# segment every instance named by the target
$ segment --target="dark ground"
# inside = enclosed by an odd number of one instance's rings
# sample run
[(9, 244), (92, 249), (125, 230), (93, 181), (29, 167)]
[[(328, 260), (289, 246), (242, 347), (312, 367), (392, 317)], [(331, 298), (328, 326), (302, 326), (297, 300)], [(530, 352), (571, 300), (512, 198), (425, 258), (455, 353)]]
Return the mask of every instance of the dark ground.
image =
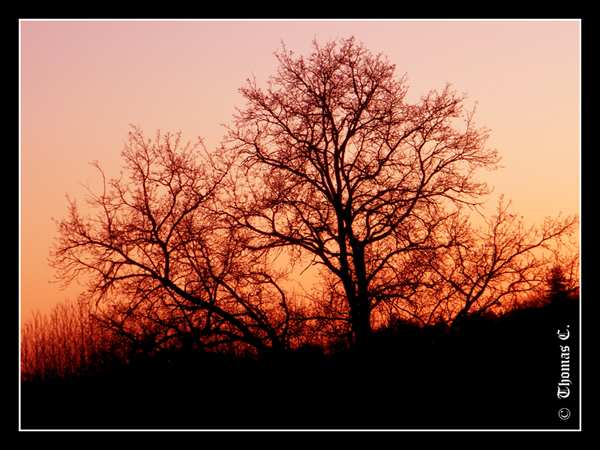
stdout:
[[(264, 429), (328, 429), (401, 430), (424, 429), (502, 430), (507, 429), (579, 429), (578, 309), (571, 307), (522, 310), (502, 319), (475, 323), (452, 337), (429, 330), (401, 329), (378, 337), (377, 351), (360, 358), (345, 353), (330, 357), (296, 354), (285, 359), (259, 363), (213, 357), (205, 357), (168, 366), (148, 364), (117, 374), (74, 379), (21, 383), (21, 429), (109, 430), (116, 429)], [(573, 382), (571, 395), (565, 399), (557, 399), (557, 384), (561, 379), (561, 345), (570, 345), (570, 378)], [(567, 420), (560, 420), (557, 411), (567, 406), (573, 415)], [(557, 331), (566, 329), (567, 324), (572, 335), (566, 342), (558, 338)]]

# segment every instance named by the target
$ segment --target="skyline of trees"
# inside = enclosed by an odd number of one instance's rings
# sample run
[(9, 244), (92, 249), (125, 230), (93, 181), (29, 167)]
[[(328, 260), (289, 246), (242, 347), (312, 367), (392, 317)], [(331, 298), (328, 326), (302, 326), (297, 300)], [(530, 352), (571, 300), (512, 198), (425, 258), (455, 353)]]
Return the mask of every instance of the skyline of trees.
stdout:
[[(76, 378), (90, 375), (109, 374), (149, 358), (157, 358), (156, 367), (175, 358), (189, 358), (191, 363), (206, 351), (212, 352), (210, 347), (199, 347), (182, 333), (168, 346), (161, 348), (156, 347), (156, 335), (148, 327), (146, 335), (127, 336), (118, 328), (108, 326), (91, 313), (89, 305), (79, 299), (61, 301), (48, 312), (34, 311), (31, 319), (25, 321), (21, 329), (21, 381), (27, 381)], [(377, 330), (377, 344), (384, 348), (371, 348), (375, 355), (387, 350), (386, 343), (397, 340), (404, 346), (408, 344), (411, 354), (417, 351), (409, 346), (429, 345), (428, 354), (435, 354), (437, 348), (444, 345), (449, 348), (454, 340), (478, 346), (476, 340), (501, 331), (503, 326), (509, 329), (513, 314), (521, 311), (546, 309), (555, 307), (564, 308), (565, 302), (576, 301), (579, 294), (576, 279), (570, 277), (568, 267), (553, 266), (546, 275), (541, 289), (515, 303), (503, 313), (497, 315), (491, 312), (474, 315), (464, 322), (465, 329), (447, 327), (443, 322), (422, 323), (424, 322), (395, 319)], [(346, 348), (337, 346), (333, 338), (329, 347), (321, 347), (315, 342), (297, 348), (300, 355), (305, 354), (310, 358), (320, 355), (332, 356)], [(247, 353), (237, 353), (233, 346), (225, 350), (222, 346), (217, 353), (234, 357), (247, 357)], [(470, 330), (474, 326), (480, 334), (470, 337), (476, 341), (468, 341)], [(158, 322), (154, 331), (161, 330)], [(540, 325), (531, 323), (534, 328)]]
[[(501, 198), (495, 214), (486, 218), (478, 207), (492, 190), (474, 177), (479, 170), (496, 170), (500, 158), (498, 152), (485, 146), (489, 131), (474, 124), (474, 111), (464, 111), (465, 96), (448, 87), (428, 92), (415, 105), (405, 102), (406, 78), (394, 75), (395, 66), (350, 38), (314, 46), (311, 55), (297, 57), (285, 48), (276, 55), (280, 68), (263, 89), (252, 79), (240, 91), (248, 104), (239, 109), (220, 148), (209, 152), (200, 141), (185, 144), (179, 134), (159, 133), (151, 140), (137, 126), (129, 133), (123, 150), (124, 170), (117, 178), (109, 178), (96, 161), (92, 163), (104, 180), (102, 192), (89, 192), (82, 206), (70, 198), (68, 216), (56, 222), (58, 235), (49, 260), (65, 286), (78, 279), (88, 283), (79, 300), (93, 319), (126, 347), (148, 352), (176, 346), (241, 354), (279, 353), (311, 345), (368, 350), (373, 333), (398, 321), (455, 328), (467, 317), (507, 311), (544, 287), (551, 267), (560, 268), (572, 287), (578, 284), (577, 247), (570, 241), (577, 233), (578, 216), (549, 218), (540, 225), (528, 229)], [(314, 290), (293, 289), (293, 268), (318, 268)], [(468, 214), (481, 214), (483, 225), (475, 227)], [(555, 276), (555, 289), (566, 285)]]

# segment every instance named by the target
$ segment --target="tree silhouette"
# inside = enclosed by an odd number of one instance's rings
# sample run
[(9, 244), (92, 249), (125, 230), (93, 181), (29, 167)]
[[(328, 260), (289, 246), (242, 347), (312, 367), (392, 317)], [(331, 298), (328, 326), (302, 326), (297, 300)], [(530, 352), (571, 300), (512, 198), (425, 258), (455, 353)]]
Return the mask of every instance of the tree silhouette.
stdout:
[[(74, 201), (70, 201), (70, 215), (57, 223), (59, 236), (51, 253), (51, 263), (57, 270), (58, 278), (67, 284), (81, 276), (88, 283), (87, 298), (97, 305), (96, 315), (105, 324), (132, 342), (146, 342), (150, 347), (159, 348), (174, 340), (193, 339), (200, 347), (240, 344), (257, 349), (279, 349), (286, 346), (293, 312), (288, 297), (279, 286), (280, 274), (270, 268), (270, 262), (261, 253), (247, 251), (242, 230), (228, 230), (217, 219), (217, 191), (229, 169), (228, 161), (206, 153), (201, 143), (182, 145), (179, 135), (157, 135), (155, 140), (146, 139), (137, 127), (130, 133), (123, 154), (127, 177), (105, 181), (102, 194), (90, 193), (85, 204), (95, 215), (84, 214)], [(95, 167), (103, 174), (98, 164), (94, 163)]]
[[(576, 230), (577, 217), (549, 219), (537, 228), (528, 229), (501, 202), (496, 213), (479, 229), (472, 228), (465, 208), (477, 209), (491, 189), (474, 178), (478, 169), (494, 170), (500, 160), (496, 151), (486, 148), (487, 130), (475, 126), (472, 112), (464, 112), (465, 97), (446, 86), (442, 92), (432, 91), (413, 104), (406, 101), (406, 77), (394, 77), (395, 66), (380, 55), (375, 56), (352, 38), (314, 46), (311, 55), (298, 58), (285, 48), (276, 55), (280, 66), (264, 90), (252, 79), (240, 90), (248, 104), (238, 111), (220, 149), (208, 153), (201, 142), (182, 144), (180, 133), (148, 139), (134, 126), (124, 148), (125, 171), (120, 178), (107, 181), (98, 163), (93, 163), (104, 179), (103, 193), (90, 192), (83, 210), (72, 200), (67, 218), (57, 222), (59, 236), (51, 252), (51, 262), (64, 284), (81, 277), (89, 284), (85, 296), (97, 319), (127, 343), (147, 354), (167, 347), (211, 348), (236, 353), (294, 349), (306, 345), (368, 347), (373, 331), (403, 319), (422, 325), (457, 324), (467, 316), (506, 309), (521, 293), (538, 288), (551, 261), (541, 250), (559, 253), (560, 238)], [(315, 291), (299, 294), (290, 289), (287, 262), (304, 268), (314, 264), (320, 271)]]
[(246, 108), (239, 110), (226, 142), (227, 148), (242, 159), (235, 182), (231, 187), (228, 208), (233, 224), (252, 232), (247, 245), (256, 250), (288, 248), (294, 258), (307, 256), (337, 278), (336, 294), (343, 295), (355, 345), (369, 340), (372, 314), (382, 290), (389, 290), (384, 272), (391, 266), (402, 266), (410, 253), (449, 246), (448, 237), (439, 235), (438, 228), (453, 215), (452, 207), (458, 204), (476, 205), (489, 188), (473, 178), (477, 168), (494, 169), (499, 160), (497, 152), (486, 148), (487, 130), (475, 126), (472, 113), (464, 113), (463, 106), (466, 96), (457, 94), (448, 86), (440, 93), (432, 90), (415, 104), (406, 102), (406, 79), (394, 77), (394, 67), (380, 55), (375, 56), (352, 38), (320, 46), (314, 41), (314, 51), (307, 57), (294, 57), (291, 51), (278, 52), (279, 68), (263, 91), (253, 79), (241, 91), (247, 102)]
[(545, 300), (551, 304), (563, 304), (572, 297), (579, 295), (578, 273), (578, 260), (573, 260), (570, 265), (566, 265), (556, 264), (551, 267), (546, 274), (545, 281), (546, 285)]
[(503, 313), (515, 306), (522, 294), (537, 290), (543, 283), (545, 269), (553, 263), (562, 245), (562, 240), (571, 236), (577, 230), (578, 222), (577, 216), (548, 218), (538, 227), (526, 227), (523, 218), (509, 212), (510, 202), (506, 205), (502, 196), (498, 203), (496, 214), (484, 219), (484, 226), (474, 229), (464, 221), (461, 227), (455, 225), (454, 232), (463, 234), (456, 239), (456, 244), (433, 256), (430, 261), (433, 275), (435, 279), (432, 290), (428, 294), (439, 314), (443, 314), (443, 320), (454, 328), (470, 315), (483, 315), (488, 312)]

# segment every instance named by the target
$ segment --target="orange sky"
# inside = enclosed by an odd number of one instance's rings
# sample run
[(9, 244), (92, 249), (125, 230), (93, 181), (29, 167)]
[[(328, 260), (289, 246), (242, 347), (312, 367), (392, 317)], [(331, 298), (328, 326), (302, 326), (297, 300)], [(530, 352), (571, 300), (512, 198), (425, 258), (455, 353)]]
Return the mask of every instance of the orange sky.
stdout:
[(431, 89), (443, 89), (446, 82), (470, 94), (469, 107), (478, 101), (476, 123), (492, 130), (488, 145), (500, 150), (505, 168), (493, 173), (480, 173), (478, 177), (496, 187), (490, 203), (491, 209), (500, 193), (513, 200), (513, 212), (521, 213), (530, 224), (541, 222), (546, 215), (579, 213), (580, 174), (581, 26), (580, 21), (125, 21), (20, 21), (20, 297), (23, 319), (27, 319), (33, 308), (47, 311), (59, 300), (75, 297), (78, 287), (63, 291), (49, 281), (55, 275), (47, 263), (48, 252), (56, 233), (51, 217), (63, 218), (68, 210), (65, 194), (83, 201), (83, 183), (95, 187), (101, 179), (88, 163), (97, 159), (109, 177), (118, 175), (121, 164), (120, 153), (131, 124), (138, 125), (152, 138), (156, 131), (182, 131), (185, 141), (203, 137), (208, 149), (217, 147), (225, 132), (220, 123), (228, 123), (237, 106), (244, 106), (238, 90), (252, 74), (262, 83), (278, 67), (273, 52), (281, 48), (281, 40), (296, 54), (308, 54), (314, 37), (323, 44), (331, 38), (354, 36), (374, 53), (383, 52), (396, 66), (398, 76), (408, 74), (409, 96), (413, 101)]

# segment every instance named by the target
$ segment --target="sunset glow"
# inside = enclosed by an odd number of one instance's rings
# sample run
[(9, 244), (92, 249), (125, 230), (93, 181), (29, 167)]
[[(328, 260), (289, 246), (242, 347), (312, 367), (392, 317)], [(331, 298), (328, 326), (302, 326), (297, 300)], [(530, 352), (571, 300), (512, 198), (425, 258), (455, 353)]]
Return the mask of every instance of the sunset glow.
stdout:
[(307, 54), (314, 38), (320, 42), (353, 36), (375, 54), (382, 53), (396, 66), (396, 76), (408, 75), (409, 100), (416, 100), (431, 89), (442, 90), (448, 81), (460, 92), (469, 92), (469, 107), (477, 106), (475, 122), (491, 130), (488, 146), (498, 150), (502, 158), (500, 171), (478, 174), (478, 178), (496, 188), (489, 202), (492, 211), (500, 194), (513, 201), (513, 211), (524, 217), (527, 223), (540, 223), (545, 217), (580, 213), (580, 181), (581, 23), (575, 20), (543, 21), (242, 21), (67, 21), (22, 20), (20, 26), (20, 296), (22, 320), (28, 319), (32, 310), (48, 311), (59, 300), (75, 297), (81, 285), (61, 291), (58, 284), (49, 284), (55, 275), (47, 263), (48, 251), (57, 232), (51, 218), (60, 219), (67, 214), (66, 194), (83, 203), (87, 187), (98, 189), (102, 178), (89, 163), (96, 160), (110, 179), (120, 176), (122, 144), (132, 124), (140, 127), (150, 137), (157, 131), (182, 133), (184, 140), (194, 141), (200, 136), (209, 150), (217, 148), (236, 108), (245, 106), (238, 90), (252, 76), (263, 85), (278, 66), (273, 53), (284, 46), (296, 54)]
[(19, 32), (19, 274), (20, 338), (19, 429), (27, 430), (581, 430), (581, 295), (580, 291), (581, 79), (581, 20), (559, 20), (21, 20)]

